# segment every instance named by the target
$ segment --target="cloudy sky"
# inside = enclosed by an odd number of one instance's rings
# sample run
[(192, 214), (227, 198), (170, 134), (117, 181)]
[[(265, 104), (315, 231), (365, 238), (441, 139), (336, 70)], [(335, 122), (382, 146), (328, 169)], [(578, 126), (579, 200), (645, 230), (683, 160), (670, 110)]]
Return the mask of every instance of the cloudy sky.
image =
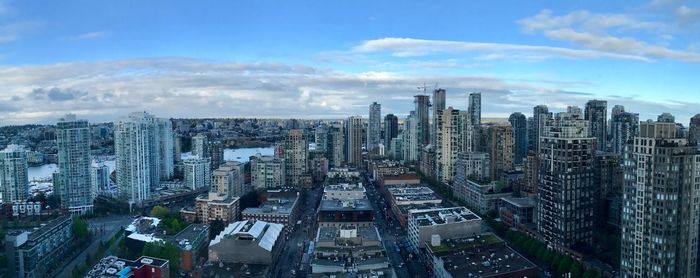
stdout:
[(366, 115), (369, 103), (376, 101), (382, 104), (382, 113), (407, 114), (412, 108), (412, 96), (421, 92), (418, 86), (447, 88), (448, 105), (466, 110), (468, 92), (482, 92), (483, 117), (506, 117), (514, 111), (530, 114), (534, 105), (545, 104), (556, 112), (570, 105), (583, 106), (587, 99), (607, 99), (609, 108), (618, 103), (645, 119), (670, 111), (680, 122), (687, 123), (689, 118), (700, 111), (700, 6), (697, 1), (666, 0), (640, 1), (373, 1), (24, 1), (0, 0), (0, 125), (53, 122), (68, 111), (93, 121), (111, 121), (132, 111), (145, 110), (162, 117), (269, 117), (338, 118), (353, 114)]

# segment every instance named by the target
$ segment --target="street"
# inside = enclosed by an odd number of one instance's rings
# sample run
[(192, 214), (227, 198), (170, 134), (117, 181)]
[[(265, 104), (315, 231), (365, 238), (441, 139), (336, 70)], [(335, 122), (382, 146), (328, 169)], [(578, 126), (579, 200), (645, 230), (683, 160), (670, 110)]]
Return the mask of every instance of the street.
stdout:
[(94, 254), (96, 251), (101, 241), (108, 241), (121, 227), (125, 227), (133, 221), (133, 217), (126, 215), (128, 216), (117, 216), (89, 219), (88, 222), (90, 232), (94, 235), (92, 243), (61, 270), (57, 277), (71, 277), (73, 268), (77, 265), (84, 263), (88, 254)]
[(301, 263), (301, 259), (305, 250), (308, 241), (314, 239), (316, 223), (314, 218), (316, 209), (322, 193), (322, 186), (319, 186), (306, 192), (306, 199), (300, 206), (298, 219), (302, 223), (299, 225), (294, 224), (294, 231), (288, 238), (279, 261), (276, 267), (279, 272), (277, 277), (295, 277), (300, 274)]

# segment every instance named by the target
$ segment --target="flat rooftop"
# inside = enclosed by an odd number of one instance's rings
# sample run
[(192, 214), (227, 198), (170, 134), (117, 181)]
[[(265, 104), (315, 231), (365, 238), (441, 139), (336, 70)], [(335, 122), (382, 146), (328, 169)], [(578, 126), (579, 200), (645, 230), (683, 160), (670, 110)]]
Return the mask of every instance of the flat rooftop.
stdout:
[(523, 208), (528, 207), (534, 207), (536, 204), (533, 198), (527, 197), (522, 197), (518, 198), (514, 197), (502, 197), (501, 200), (505, 202), (509, 203), (515, 206)]
[(414, 204), (402, 205), (398, 205), (399, 211), (400, 209), (401, 214), (407, 215), (411, 210), (419, 210), (436, 209), (445, 208), (445, 206), (441, 204), (425, 203), (427, 204)]
[(506, 274), (510, 272), (520, 271), (537, 267), (534, 263), (528, 260), (509, 247), (500, 239), (492, 234), (486, 234), (479, 237), (468, 238), (452, 240), (450, 242), (444, 241), (437, 248), (428, 244), (428, 248), (438, 257), (443, 260), (445, 269), (455, 278), (478, 277), (488, 277)]
[(319, 211), (354, 211), (373, 210), (371, 203), (368, 199), (360, 199), (356, 200), (347, 201), (333, 200), (322, 200), (319, 207)]
[(280, 198), (271, 200), (261, 203), (259, 207), (250, 207), (243, 210), (242, 213), (247, 214), (290, 214), (293, 212), (297, 199), (298, 198)]
[(445, 224), (476, 220), (480, 220), (482, 219), (465, 207), (454, 207), (450, 208), (443, 208), (420, 210), (413, 210), (409, 211), (409, 215), (418, 222), (418, 226), (428, 226)]
[(353, 229), (357, 231), (357, 237), (361, 238), (368, 241), (376, 241), (380, 240), (378, 232), (375, 226), (370, 226), (358, 227), (354, 226), (340, 227), (337, 226), (333, 227), (319, 227), (317, 233), (316, 242), (329, 241), (333, 241), (337, 238), (340, 238), (341, 230), (346, 229)]
[(268, 265), (257, 264), (229, 263), (214, 263), (210, 265), (205, 265), (202, 272), (204, 277), (267, 277), (270, 272), (270, 266)]
[(324, 188), (324, 192), (335, 191), (363, 191), (364, 193), (365, 189), (364, 186), (360, 183), (340, 183), (338, 184), (334, 184), (325, 186)]

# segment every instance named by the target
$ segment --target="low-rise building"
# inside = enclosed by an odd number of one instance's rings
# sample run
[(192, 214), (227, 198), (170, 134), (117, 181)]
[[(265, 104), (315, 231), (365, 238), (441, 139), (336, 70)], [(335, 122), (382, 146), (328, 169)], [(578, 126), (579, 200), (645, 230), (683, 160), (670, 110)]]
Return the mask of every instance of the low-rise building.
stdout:
[(394, 216), (399, 222), (402, 227), (406, 228), (407, 224), (408, 212), (411, 209), (424, 209), (441, 207), (442, 201), (430, 188), (423, 186), (393, 186), (391, 187), (385, 187), (385, 195), (387, 195), (386, 199), (390, 202), (391, 211)]
[(325, 226), (343, 226), (347, 225), (364, 226), (373, 225), (374, 217), (374, 211), (369, 200), (365, 198), (366, 199), (348, 200), (343, 201), (337, 200), (322, 200), (318, 209), (317, 217), (318, 225), (322, 227)]
[(371, 172), (373, 180), (378, 180), (380, 176), (385, 175), (397, 175), (404, 174), (409, 172), (409, 168), (402, 165), (399, 161), (391, 160), (380, 160), (378, 161), (376, 160), (371, 162)]
[(271, 194), (267, 195), (266, 200), (261, 203), (259, 207), (251, 207), (247, 208), (242, 211), (242, 220), (259, 220), (267, 222), (281, 224), (285, 226), (285, 231), (290, 232), (294, 229), (299, 213), (298, 191), (294, 195), (284, 194)]
[(478, 210), (479, 213), (484, 214), (488, 213), (490, 211), (498, 211), (499, 203), (500, 199), (504, 197), (511, 197), (513, 194), (512, 190), (500, 190), (498, 182), (483, 183), (468, 179), (465, 181), (455, 182), (454, 187), (454, 194), (457, 199), (465, 202), (468, 207)]
[(328, 185), (324, 187), (323, 200), (349, 200), (362, 199), (366, 198), (366, 190), (364, 186), (360, 183), (352, 184), (344, 183), (338, 184)]
[(223, 263), (232, 264), (266, 265), (274, 269), (275, 265), (284, 246), (283, 225), (279, 224), (256, 220), (245, 220), (235, 222), (230, 224), (209, 243), (209, 260), (215, 264)]
[(499, 215), (502, 221), (506, 224), (512, 227), (521, 227), (535, 223), (536, 215), (536, 205), (534, 197), (523, 197), (519, 198), (511, 197), (503, 197), (500, 202)]
[(180, 249), (180, 262), (179, 267), (183, 272), (188, 273), (195, 271), (196, 267), (199, 266), (200, 258), (207, 258), (207, 249), (209, 241), (209, 229), (208, 225), (200, 224), (191, 224), (180, 232), (172, 239)]
[(476, 236), (446, 240), (435, 237), (425, 244), (426, 248), (423, 259), (435, 278), (454, 278), (487, 277), (493, 278), (538, 277), (538, 269), (536, 265), (506, 245), (504, 241), (491, 233)]
[(206, 195), (202, 195), (196, 198), (196, 211), (197, 219), (203, 223), (208, 224), (214, 220), (220, 220), (227, 224), (238, 219), (240, 198), (241, 197), (217, 193), (211, 192)]
[(450, 208), (443, 208), (423, 210), (415, 210), (409, 211), (408, 222), (408, 237), (415, 250), (425, 247), (424, 243), (429, 241), (433, 235), (438, 235), (441, 239), (459, 238), (477, 235), (481, 232), (482, 219), (467, 208), (463, 207), (454, 207)]
[(377, 185), (381, 188), (387, 186), (404, 186), (417, 185), (421, 184), (420, 177), (416, 174), (411, 172), (407, 173), (395, 175), (381, 175), (377, 181)]
[(27, 231), (14, 231), (6, 233), (5, 242), (5, 257), (7, 261), (7, 269), (9, 277), (42, 277), (47, 275), (50, 271), (54, 270), (54, 264), (64, 259), (64, 255), (67, 250), (69, 245), (73, 238), (72, 221), (71, 215), (66, 215), (53, 220), (33, 230)]
[(89, 278), (123, 278), (127, 277), (132, 278), (166, 278), (170, 277), (169, 262), (168, 260), (146, 256), (142, 256), (135, 260), (122, 259), (115, 256), (108, 256), (101, 259), (85, 276)]
[(310, 277), (331, 277), (349, 272), (355, 274), (357, 278), (373, 273), (379, 277), (395, 277), (393, 271), (390, 267), (388, 258), (378, 231), (374, 225), (366, 226), (344, 225), (343, 226), (327, 227), (319, 227), (314, 243), (313, 254), (310, 260), (311, 273)]

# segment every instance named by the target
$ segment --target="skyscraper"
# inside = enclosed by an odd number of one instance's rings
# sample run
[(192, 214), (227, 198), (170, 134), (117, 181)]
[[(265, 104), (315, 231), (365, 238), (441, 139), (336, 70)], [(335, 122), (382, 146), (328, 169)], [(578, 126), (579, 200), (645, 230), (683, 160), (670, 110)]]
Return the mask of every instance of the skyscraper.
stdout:
[(489, 144), (488, 149), (490, 154), (491, 164), (490, 162), (491, 170), (491, 178), (495, 180), (499, 179), (503, 171), (513, 169), (513, 149), (514, 145), (513, 138), (513, 129), (509, 124), (492, 125), (488, 129), (488, 140)]
[(2, 195), (2, 203), (6, 204), (10, 204), (14, 201), (26, 201), (29, 197), (29, 186), (28, 173), (27, 156), (25, 148), (19, 145), (9, 145), (4, 149), (0, 151), (0, 188)]
[(110, 171), (109, 167), (103, 164), (97, 164), (91, 166), (91, 185), (93, 194), (93, 198), (99, 195), (111, 195), (110, 188)]
[(585, 119), (590, 122), (590, 127), (592, 136), (596, 137), (596, 149), (600, 151), (605, 151), (607, 148), (607, 101), (599, 100), (591, 100), (586, 103), (585, 110)]
[(168, 119), (160, 118), (157, 122), (158, 126), (158, 130), (160, 165), (160, 180), (169, 180), (173, 178), (174, 174), (174, 153), (175, 149), (174, 144), (174, 137), (173, 133), (172, 122)]
[(152, 115), (145, 112), (134, 112), (116, 122), (114, 126), (117, 184), (117, 189), (118, 197), (128, 201), (131, 204), (138, 204), (149, 198), (151, 194), (151, 190), (159, 185), (160, 177), (160, 165), (158, 129), (157, 119)]
[(322, 152), (327, 155), (329, 140), (328, 142), (329, 136), (329, 131), (328, 127), (324, 124), (317, 126), (314, 132), (314, 142), (316, 146), (316, 151), (318, 151)]
[(299, 187), (303, 185), (303, 176), (308, 174), (308, 145), (302, 129), (291, 129), (285, 138), (284, 145), (285, 170), (287, 181), (287, 185), (290, 186)]
[(245, 193), (243, 189), (244, 183), (244, 164), (237, 161), (228, 161), (223, 164), (217, 169), (213, 171), (210, 192), (215, 192), (221, 194), (237, 196), (241, 196)]
[(700, 114), (696, 114), (695, 116), (691, 117), (690, 122), (688, 134), (688, 140), (689, 144), (694, 145), (700, 145)]
[(675, 117), (671, 114), (667, 112), (664, 112), (657, 117), (657, 121), (659, 122), (670, 123), (675, 123)]
[(414, 118), (415, 122), (414, 126), (417, 128), (413, 131), (417, 138), (419, 146), (416, 147), (420, 150), (424, 146), (430, 144), (430, 139), (429, 135), (430, 131), (429, 124), (429, 109), (430, 103), (429, 96), (425, 95), (414, 95), (415, 112), (415, 116)]
[(538, 201), (538, 230), (545, 241), (556, 246), (565, 247), (572, 247), (581, 243), (592, 244), (596, 193), (593, 167), (595, 138), (590, 134), (590, 122), (583, 119), (582, 115), (575, 109), (570, 108), (568, 112), (557, 113), (554, 119), (547, 121), (546, 127), (541, 135), (541, 139), (539, 155), (539, 179), (537, 191)]
[(83, 213), (92, 210), (94, 193), (91, 181), (90, 133), (90, 128), (87, 120), (77, 120), (75, 115), (69, 114), (58, 121), (56, 128), (56, 132), (58, 148), (58, 164), (60, 181), (58, 181), (59, 186), (56, 191), (61, 202), (61, 207), (67, 209), (72, 213)]
[(373, 153), (378, 153), (378, 148), (381, 143), (381, 104), (374, 102), (369, 106), (369, 116), (367, 132), (367, 144), (366, 144), (368, 152)]
[(386, 149), (388, 150), (392, 148), (391, 143), (392, 139), (396, 138), (398, 135), (398, 117), (392, 114), (387, 114), (384, 119), (385, 124), (384, 125), (385, 131), (384, 144)]
[(345, 133), (343, 124), (344, 123), (340, 122), (331, 124), (328, 128), (328, 143), (327, 156), (329, 160), (329, 167), (339, 167), (343, 165), (346, 161), (345, 152)]
[(347, 128), (347, 160), (348, 164), (355, 166), (359, 166), (362, 162), (362, 135), (363, 125), (361, 116), (352, 116), (348, 118), (346, 126)]
[(442, 110), (436, 119), (436, 123), (438, 127), (437, 131), (436, 154), (436, 172), (438, 180), (445, 182), (451, 182), (456, 171), (455, 164), (458, 154), (463, 152), (463, 134), (462, 130), (463, 126), (462, 121), (462, 117), (459, 110), (449, 107), (446, 109)]
[(470, 118), (470, 122), (472, 126), (480, 126), (481, 124), (481, 93), (470, 93), (469, 96), (469, 100), (468, 113)]
[(625, 112), (623, 107), (615, 106), (619, 109), (611, 116), (611, 141), (612, 151), (622, 157), (625, 157), (626, 147), (629, 141), (633, 139), (637, 135), (639, 126), (639, 119), (638, 114), (634, 113)]
[(198, 157), (203, 158), (209, 157), (210, 154), (209, 149), (209, 144), (208, 139), (206, 135), (200, 133), (193, 137), (192, 136), (191, 150), (191, 154)]
[(509, 121), (513, 129), (514, 143), (514, 164), (522, 164), (523, 160), (526, 156), (528, 147), (527, 128), (527, 120), (524, 114), (518, 112), (514, 112), (509, 117)]
[(550, 113), (546, 105), (537, 105), (533, 109), (532, 125), (529, 126), (531, 132), (527, 132), (530, 138), (528, 139), (530, 151), (538, 152), (540, 148), (540, 137), (543, 132), (545, 123), (552, 117), (551, 111)]
[(430, 144), (437, 145), (438, 122), (438, 118), (441, 113), (441, 111), (445, 109), (446, 105), (446, 93), (445, 89), (439, 88), (433, 90), (432, 101), (432, 112), (433, 110), (432, 121), (431, 137)]
[(676, 138), (675, 133), (675, 122), (654, 122), (648, 121), (640, 123), (640, 133), (635, 139), (626, 161), (625, 176), (621, 224), (622, 228), (621, 247), (621, 277), (695, 277), (698, 246), (698, 229), (700, 221), (698, 211), (700, 195), (700, 179), (698, 175), (700, 168), (700, 155), (696, 147), (688, 145), (685, 138)]
[(211, 158), (202, 158), (195, 156), (188, 158), (183, 161), (184, 167), (185, 187), (194, 190), (202, 188), (211, 188)]
[(220, 165), (224, 163), (225, 159), (224, 158), (224, 147), (222, 142), (217, 140), (218, 141), (213, 141), (209, 143), (209, 156), (211, 159), (211, 169), (218, 169)]

